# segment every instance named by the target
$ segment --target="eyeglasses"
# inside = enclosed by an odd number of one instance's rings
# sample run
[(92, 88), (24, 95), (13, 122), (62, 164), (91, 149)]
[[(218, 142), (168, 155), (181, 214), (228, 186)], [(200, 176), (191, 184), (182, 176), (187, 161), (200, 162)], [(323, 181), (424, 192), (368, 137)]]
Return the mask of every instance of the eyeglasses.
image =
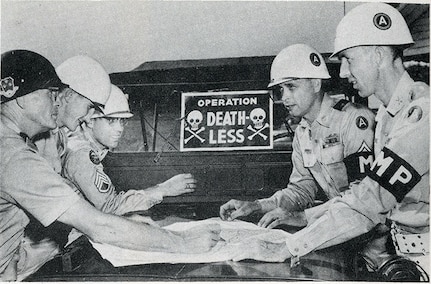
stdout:
[(128, 124), (129, 120), (130, 119), (124, 118), (116, 118), (106, 117), (102, 117), (107, 120), (109, 125), (112, 126), (116, 123), (118, 122), (121, 126), (126, 126)]

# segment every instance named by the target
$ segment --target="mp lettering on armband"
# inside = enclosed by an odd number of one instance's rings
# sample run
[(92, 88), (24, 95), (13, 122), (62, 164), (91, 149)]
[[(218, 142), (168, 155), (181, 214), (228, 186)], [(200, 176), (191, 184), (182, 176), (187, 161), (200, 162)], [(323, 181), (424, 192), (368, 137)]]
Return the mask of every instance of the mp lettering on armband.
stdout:
[(370, 169), (373, 163), (374, 158), (372, 152), (357, 152), (346, 157), (343, 161), (346, 167), (347, 174), (349, 183), (358, 180), (362, 179), (370, 173)]
[(358, 151), (344, 158), (343, 162), (344, 162), (346, 169), (349, 183), (358, 180), (362, 179), (369, 174), (372, 165), (374, 160), (373, 154), (370, 147), (364, 141), (358, 150)]
[(420, 174), (407, 162), (389, 149), (385, 147), (376, 158), (371, 168), (370, 177), (371, 178), (388, 191), (396, 198), (397, 202), (401, 202), (406, 195), (421, 179)]

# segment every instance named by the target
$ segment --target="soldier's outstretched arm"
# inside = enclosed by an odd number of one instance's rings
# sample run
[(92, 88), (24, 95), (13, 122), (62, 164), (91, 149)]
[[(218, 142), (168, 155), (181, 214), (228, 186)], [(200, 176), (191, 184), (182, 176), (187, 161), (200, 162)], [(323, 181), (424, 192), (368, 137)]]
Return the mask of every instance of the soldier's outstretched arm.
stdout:
[(131, 220), (121, 217), (104, 213), (96, 209), (83, 199), (81, 199), (76, 202), (57, 219), (59, 221), (74, 227), (85, 234), (92, 240), (96, 242), (105, 243), (124, 248), (137, 250), (150, 251), (190, 253), (199, 253), (208, 251), (219, 242), (220, 226), (213, 226), (201, 227), (197, 230), (192, 230), (181, 232), (176, 232), (170, 231), (144, 223)]

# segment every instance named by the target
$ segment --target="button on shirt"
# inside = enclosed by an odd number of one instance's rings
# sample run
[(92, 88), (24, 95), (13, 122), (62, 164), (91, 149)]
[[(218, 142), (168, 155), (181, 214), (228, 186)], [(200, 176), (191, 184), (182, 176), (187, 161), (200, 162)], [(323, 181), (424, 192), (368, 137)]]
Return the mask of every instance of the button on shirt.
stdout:
[(0, 212), (0, 274), (2, 273), (18, 249), (24, 235), (24, 230), (29, 221), (29, 213), (45, 226), (50, 225), (80, 198), (65, 182), (63, 178), (55, 172), (45, 159), (40, 156), (34, 146), (29, 147), (19, 134), (19, 130), (14, 123), (2, 116), (0, 123)]
[(111, 179), (105, 173), (101, 162), (107, 154), (108, 149), (103, 149), (96, 143), (91, 135), (86, 129), (82, 128), (77, 130), (68, 137), (67, 147), (63, 162), (63, 175), (75, 184), (75, 185), (87, 199), (97, 208), (105, 212), (120, 215), (130, 212), (149, 209), (152, 206), (161, 202), (163, 197), (161, 193), (156, 192), (148, 193), (143, 190), (130, 190), (117, 193)]
[(395, 222), (404, 231), (410, 233), (423, 233), (429, 231), (429, 99), (429, 93), (425, 93), (415, 96), (410, 92), (413, 82), (409, 75), (405, 72), (400, 80), (392, 97), (387, 107), (381, 107), (376, 115), (377, 124), (376, 128), (375, 155), (375, 161), (369, 175), (341, 197), (337, 197), (322, 205), (323, 210), (314, 210), (314, 214), (307, 216), (308, 223), (307, 227), (291, 236), (286, 243), (289, 250), (296, 256), (302, 256), (312, 251), (344, 242), (367, 232), (380, 223), (384, 223), (388, 219)]
[[(279, 207), (290, 211), (297, 210), (303, 210), (313, 205), (319, 186), (329, 199), (339, 196), (349, 187), (348, 169), (350, 164), (350, 172), (357, 171), (353, 176), (364, 176), (366, 168), (358, 165), (360, 156), (371, 165), (372, 154), (371, 150), (374, 137), (374, 114), (368, 108), (348, 103), (341, 111), (334, 108), (336, 101), (325, 93), (319, 115), (311, 125), (304, 117), (296, 129), (293, 144), (292, 162), (293, 167), (287, 188), (279, 191), (269, 198), (259, 200), (264, 212)], [(350, 160), (346, 161), (346, 157), (355, 157)]]

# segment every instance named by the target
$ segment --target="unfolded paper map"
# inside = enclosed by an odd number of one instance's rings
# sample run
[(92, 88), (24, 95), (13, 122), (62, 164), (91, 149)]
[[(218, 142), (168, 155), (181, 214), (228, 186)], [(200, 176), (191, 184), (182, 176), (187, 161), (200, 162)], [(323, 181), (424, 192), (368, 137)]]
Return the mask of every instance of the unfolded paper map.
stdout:
[(256, 239), (277, 243), (284, 242), (290, 234), (282, 230), (262, 228), (252, 223), (237, 220), (231, 221), (223, 221), (219, 218), (211, 218), (205, 220), (199, 221), (179, 222), (163, 227), (168, 230), (175, 231), (184, 231), (197, 226), (205, 226), (209, 224), (219, 224), (221, 228), (221, 236), (225, 241), (219, 243), (209, 251), (205, 253), (196, 254), (153, 252), (138, 251), (121, 248), (106, 244), (92, 243), (94, 247), (101, 255), (104, 258), (111, 262), (115, 267), (141, 264), (158, 263), (206, 263), (230, 260), (237, 254), (238, 245), (242, 243), (246, 244)]

